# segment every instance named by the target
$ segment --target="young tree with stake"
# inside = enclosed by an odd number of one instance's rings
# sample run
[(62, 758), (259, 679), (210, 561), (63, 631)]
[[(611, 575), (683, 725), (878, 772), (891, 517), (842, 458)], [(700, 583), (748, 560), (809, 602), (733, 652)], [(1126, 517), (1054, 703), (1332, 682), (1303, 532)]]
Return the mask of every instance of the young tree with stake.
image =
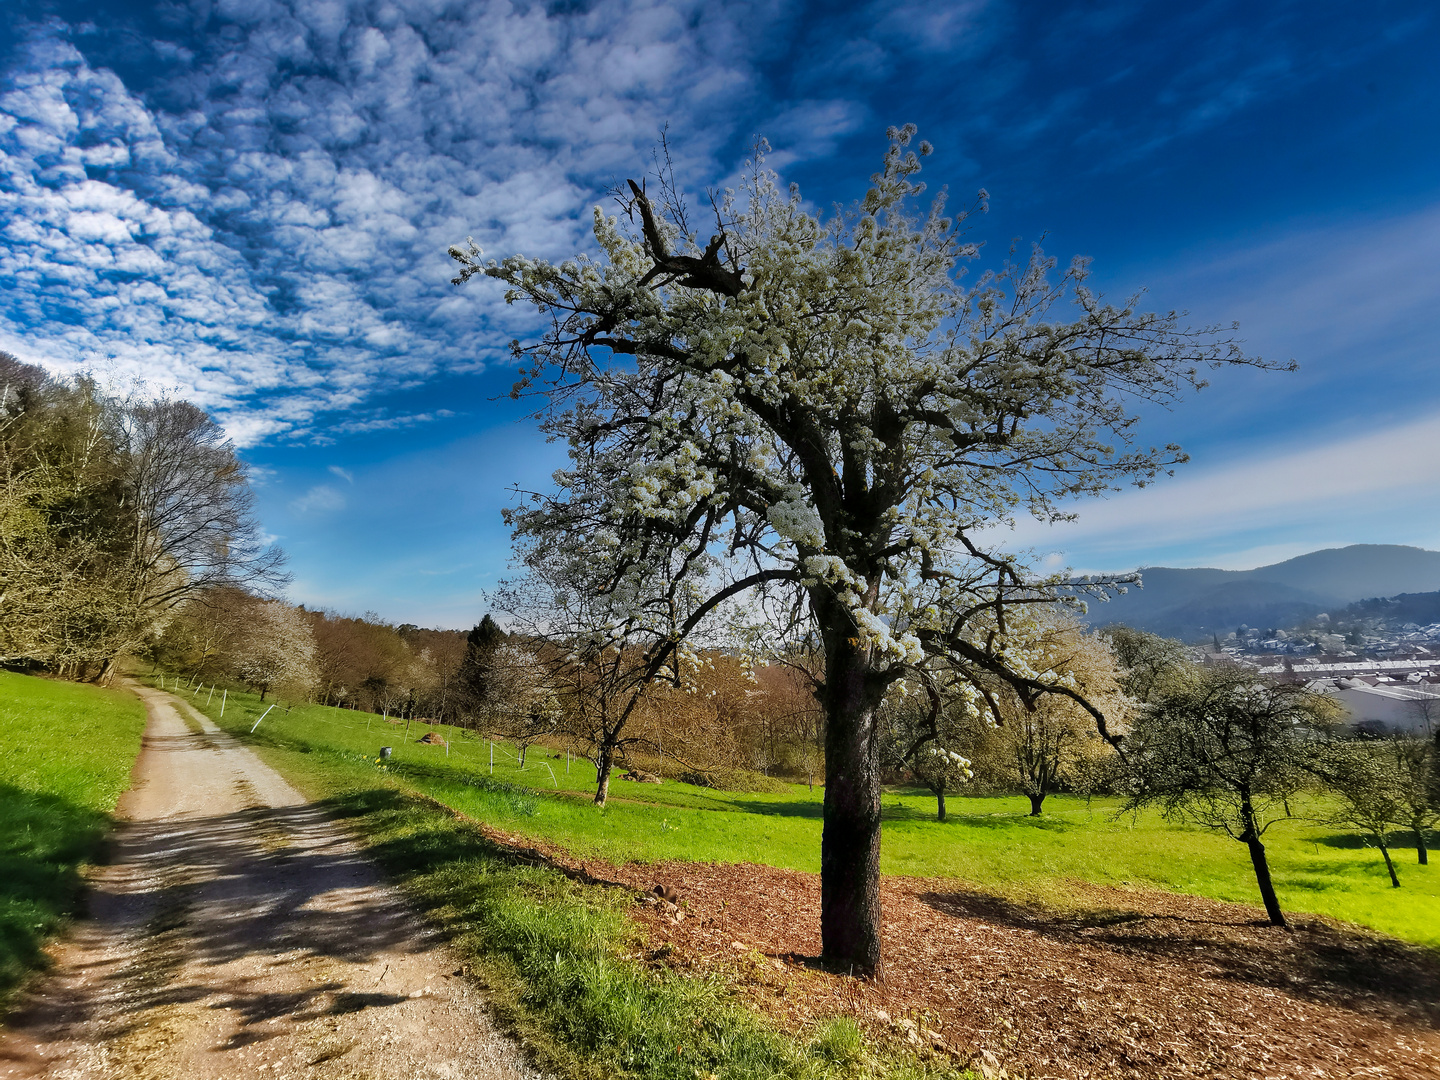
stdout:
[(882, 169), (857, 207), (817, 218), (765, 167), (761, 143), (740, 192), (713, 198), (714, 234), (702, 242), (667, 168), (656, 190), (630, 180), (619, 218), (594, 211), (598, 255), (553, 264), (519, 255), (487, 263), (474, 243), (453, 250), (460, 284), (479, 274), (505, 283), (509, 301), (534, 305), (550, 322), (539, 342), (513, 348), (526, 367), (515, 394), (539, 393), (543, 430), (569, 444), (572, 466), (557, 474), (558, 492), (531, 495), (511, 516), (525, 557), (566, 561), (578, 580), (599, 582), (596, 602), (611, 609), (599, 622), (620, 635), (645, 611), (646, 670), (658, 677), (682, 644), (732, 599), (748, 592), (799, 594), (813, 623), (825, 670), (816, 692), (826, 720), (821, 930), (825, 959), (860, 973), (880, 973), (878, 709), (897, 679), (926, 680), (926, 661), (941, 660), (962, 674), (977, 701), (997, 677), (1029, 703), (1047, 693), (1080, 694), (1046, 682), (1009, 638), (1009, 619), (1015, 608), (1053, 602), (1061, 581), (1035, 578), (1016, 557), (990, 548), (984, 529), (1023, 511), (1048, 520), (1063, 516), (1057, 501), (1150, 480), (1184, 458), (1177, 446), (1135, 446), (1135, 402), (1167, 404), (1201, 385), (1203, 368), (1244, 361), (1230, 339), (1102, 300), (1087, 285), (1083, 259), (1059, 274), (1040, 251), (964, 287), (961, 267), (979, 253), (964, 234), (967, 214), (947, 214), (942, 196), (926, 213), (914, 210), (920, 164), (910, 127), (892, 130)]

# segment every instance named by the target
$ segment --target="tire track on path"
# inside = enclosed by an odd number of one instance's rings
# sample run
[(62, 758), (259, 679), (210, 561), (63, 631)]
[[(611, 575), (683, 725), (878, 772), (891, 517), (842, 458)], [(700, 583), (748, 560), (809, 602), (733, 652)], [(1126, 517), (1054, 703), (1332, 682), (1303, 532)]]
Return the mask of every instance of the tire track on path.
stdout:
[(119, 804), (110, 862), (91, 873), (87, 915), (51, 953), (55, 965), (0, 1031), (0, 1078), (71, 1080), (229, 1080), (241, 1077), (303, 1077), (315, 1080), (520, 1080), (536, 1075), (513, 1044), (493, 1029), (480, 996), (457, 971), (458, 965), (345, 833), (250, 751), (196, 713), (187, 721), (171, 695), (136, 685), (150, 716), (132, 787)]

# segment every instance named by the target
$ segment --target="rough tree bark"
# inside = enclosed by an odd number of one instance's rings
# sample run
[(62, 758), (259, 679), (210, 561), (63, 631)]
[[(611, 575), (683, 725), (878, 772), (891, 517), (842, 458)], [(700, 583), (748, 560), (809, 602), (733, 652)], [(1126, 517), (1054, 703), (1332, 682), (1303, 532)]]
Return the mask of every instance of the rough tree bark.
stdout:
[(597, 757), (597, 788), (593, 801), (596, 806), (604, 808), (608, 795), (608, 789), (613, 769), (615, 746), (607, 740), (600, 745)]
[(881, 978), (879, 867), (881, 832), (881, 786), (879, 768), (877, 716), (886, 683), (872, 671), (869, 652), (852, 638), (833, 636), (827, 639), (827, 676), (821, 696), (826, 715), (826, 780), (821, 860), (822, 902), (821, 912), (822, 958), (855, 974)]
[(1401, 887), (1388, 846), (1382, 834), (1376, 833), (1377, 844), (1382, 854), (1392, 883), (1392, 887), (1397, 888)]
[(1271, 924), (1281, 928), (1288, 925), (1278, 900), (1270, 873), (1264, 845), (1260, 837), (1257, 823), (1248, 793), (1242, 797), (1242, 814), (1246, 827), (1240, 839), (1247, 845), (1264, 906)]

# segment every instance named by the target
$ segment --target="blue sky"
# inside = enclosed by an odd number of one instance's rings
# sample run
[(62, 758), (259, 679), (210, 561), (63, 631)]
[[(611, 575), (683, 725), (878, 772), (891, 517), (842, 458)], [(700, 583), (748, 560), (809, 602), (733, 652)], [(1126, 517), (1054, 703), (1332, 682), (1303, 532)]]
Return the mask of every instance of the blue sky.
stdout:
[(500, 511), (512, 486), (542, 486), (560, 458), (504, 395), (515, 375), (504, 344), (534, 327), (485, 283), (454, 289), (445, 247), (472, 235), (490, 253), (560, 257), (588, 247), (587, 214), (613, 181), (640, 172), (660, 127), (668, 123), (683, 179), (695, 190), (731, 177), (756, 132), (774, 144), (772, 162), (818, 206), (858, 197), (883, 148), (885, 126), (913, 121), (936, 147), (925, 178), (963, 197), (985, 186), (992, 206), (974, 233), (996, 259), (1016, 236), (1094, 259), (1095, 283), (1116, 296), (1146, 287), (1154, 307), (1188, 309), (1194, 323), (1239, 321), (1250, 351), (1302, 364), (1299, 374), (1222, 373), (1202, 396), (1146, 420), (1150, 439), (1181, 441), (1194, 460), (1163, 485), (1082, 506), (1078, 523), (1057, 528), (1022, 522), (1011, 540), (1049, 565), (1096, 572), (1162, 564), (1245, 567), (1344, 542), (1397, 542), (1440, 548), (1440, 63), (1440, 16), (1430, 2), (958, 3), (495, 2), (292, 0), (10, 3), (0, 25), (0, 348), (63, 372), (86, 366), (115, 383), (187, 395), (219, 416), (255, 468), (264, 524), (291, 553), (295, 600), (430, 625), (472, 625), (509, 557)]

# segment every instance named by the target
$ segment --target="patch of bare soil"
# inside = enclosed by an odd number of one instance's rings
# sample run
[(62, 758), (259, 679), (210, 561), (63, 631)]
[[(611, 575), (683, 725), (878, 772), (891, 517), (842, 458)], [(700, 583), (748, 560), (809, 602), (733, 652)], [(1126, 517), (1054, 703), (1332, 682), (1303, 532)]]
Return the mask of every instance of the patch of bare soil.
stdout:
[(171, 696), (137, 687), (151, 715), (132, 788), (121, 801), (111, 863), (92, 874), (88, 914), (52, 952), (53, 970), (0, 1030), (0, 1078), (142, 1080), (306, 1077), (318, 1080), (515, 1080), (534, 1075), (514, 1046), (493, 1030), (479, 997), (453, 959), (342, 832), (249, 751), (196, 715), (188, 728)]
[[(1249, 1077), (1282, 1080), (1335, 1077), (1440, 1078), (1440, 956), (1427, 950), (1306, 915), (1290, 930), (1271, 928), (1258, 908), (1148, 890), (1074, 886), (1077, 911), (1054, 912), (968, 891), (952, 880), (883, 879), (885, 981), (866, 983), (819, 968), (819, 876), (762, 866), (671, 863), (649, 866), (581, 862), (550, 846), (531, 851), (589, 878), (637, 889), (644, 896), (634, 915), (645, 931), (650, 962), (729, 977), (761, 1011), (797, 1031), (818, 1018), (850, 1014), (878, 1041), (893, 1041), (973, 1066), (987, 1076), (1076, 1078)], [(678, 907), (653, 895), (657, 883), (679, 895)]]

